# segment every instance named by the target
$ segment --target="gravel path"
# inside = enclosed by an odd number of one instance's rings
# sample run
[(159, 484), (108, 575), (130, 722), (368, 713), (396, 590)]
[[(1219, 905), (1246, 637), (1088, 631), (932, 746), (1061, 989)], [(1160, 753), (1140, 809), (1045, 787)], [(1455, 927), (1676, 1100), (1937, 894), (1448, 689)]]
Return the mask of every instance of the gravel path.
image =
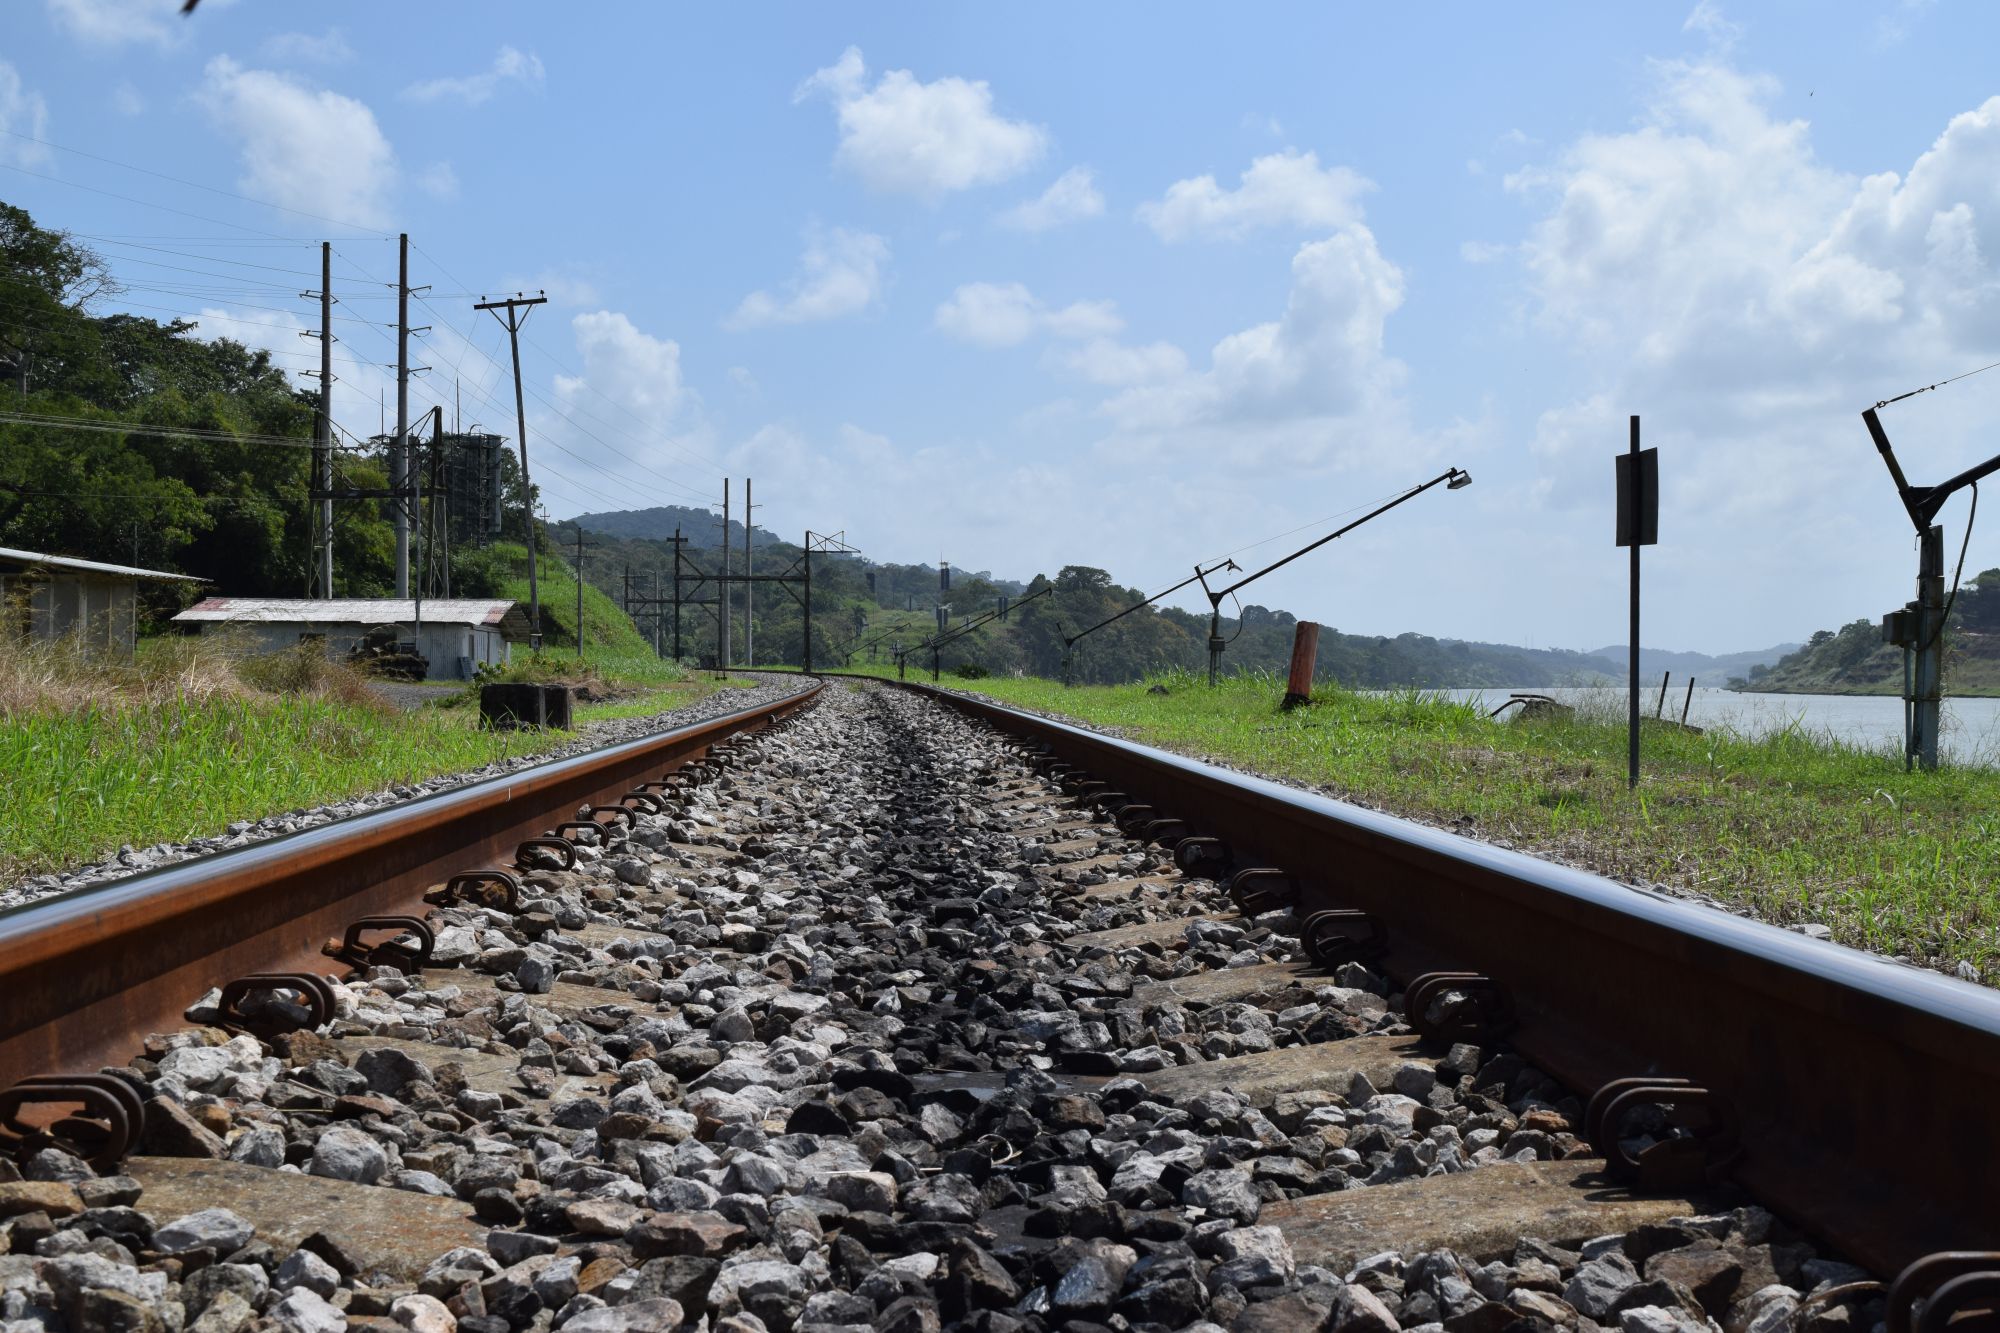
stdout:
[[(581, 851), (576, 868), (530, 871), (520, 916), (460, 904), (439, 911), (436, 966), (417, 979), (383, 967), (340, 987), (336, 1022), (269, 1042), (201, 1027), (153, 1037), (130, 1071), (151, 1101), (146, 1149), (464, 1201), (492, 1230), (395, 1275), (337, 1234), (274, 1245), (224, 1197), (191, 1214), (155, 1208), (136, 1179), (107, 1179), (53, 1148), (30, 1158), (20, 1185), (0, 1169), (0, 1328), (14, 1329), (335, 1330), (788, 1333), (1333, 1329), (1337, 1333), (1706, 1333), (1842, 1333), (1875, 1325), (1880, 1295), (1755, 1208), (1663, 1222), (1567, 1248), (1532, 1239), (1484, 1264), (1444, 1251), (1380, 1253), (1337, 1270), (1307, 1262), (1266, 1212), (1297, 1200), (1576, 1154), (1577, 1102), (1510, 1052), (1461, 1046), (1331, 1090), (1173, 1093), (1164, 1081), (1223, 1059), (1404, 1034), (1393, 994), (1362, 966), (1275, 982), (1217, 1003), (1181, 998), (1196, 979), (1299, 961), (1290, 913), (1215, 922), (1227, 899), (1207, 880), (1156, 884), (1166, 858), (1086, 815), (1001, 738), (931, 703), (885, 689), (835, 690), (787, 724), (724, 748), (720, 775)], [(1096, 932), (1162, 921), (1156, 943), (1110, 946)]]
[(806, 689), (811, 682), (795, 676), (737, 672), (754, 676), (762, 683), (755, 689), (728, 688), (667, 713), (587, 724), (576, 730), (576, 740), (543, 753), (504, 760), (458, 773), (446, 774), (322, 806), (232, 823), (223, 834), (179, 843), (161, 843), (138, 850), (127, 844), (114, 858), (66, 872), (35, 876), (0, 890), (0, 911), (122, 878), (132, 874), (291, 833), (545, 763), (782, 698)]

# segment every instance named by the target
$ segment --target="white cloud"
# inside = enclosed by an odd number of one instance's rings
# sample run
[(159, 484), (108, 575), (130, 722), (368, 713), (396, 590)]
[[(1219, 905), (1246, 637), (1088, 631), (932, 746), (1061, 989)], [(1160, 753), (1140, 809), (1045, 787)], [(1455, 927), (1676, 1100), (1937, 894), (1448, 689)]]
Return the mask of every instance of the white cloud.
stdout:
[(1235, 190), (1223, 190), (1210, 174), (1173, 183), (1161, 199), (1141, 205), (1137, 215), (1165, 241), (1174, 242), (1192, 238), (1237, 239), (1258, 228), (1277, 227), (1318, 230), (1343, 226), (1360, 218), (1359, 196), (1374, 187), (1371, 182), (1344, 166), (1321, 167), (1315, 153), (1287, 150), (1254, 159)]
[(1104, 212), (1104, 199), (1095, 186), (1092, 170), (1084, 165), (1069, 169), (1036, 198), (1019, 204), (1000, 215), (1001, 225), (1024, 231), (1041, 232), (1072, 222), (1098, 216)]
[[(2000, 96), (1956, 116), (1906, 169), (1855, 175), (1819, 159), (1808, 122), (1773, 115), (1776, 83), (1711, 58), (1659, 64), (1641, 123), (1624, 133), (1586, 134), (1509, 186), (1542, 209), (1519, 249), (1538, 321), (1575, 351), (1573, 389), (1538, 419), (1532, 443), (1543, 505), (1585, 516), (1606, 503), (1601, 455), (1623, 447), (1626, 414), (1639, 412), (1663, 459), (1662, 529), (1687, 548), (1730, 555), (1706, 560), (1700, 575), (1731, 579), (1749, 567), (1788, 597), (1787, 634), (1901, 598), (1904, 571), (1895, 557), (1908, 533), (1857, 415), (1869, 403), (1993, 360), (2000, 313)], [(1977, 380), (1888, 409), (1883, 417), (1911, 475), (1921, 482), (1946, 476), (1989, 455), (1993, 391)]]
[(210, 59), (197, 98), (224, 132), (239, 144), (244, 172), (238, 183), (245, 192), (288, 208), (369, 226), (385, 225), (390, 213), (387, 197), (396, 175), (395, 155), (370, 109), (362, 102), (329, 90), (315, 89), (281, 72), (244, 69), (226, 55)]
[(1404, 285), (1401, 270), (1381, 254), (1369, 228), (1354, 222), (1325, 239), (1301, 246), (1291, 261), (1291, 289), (1283, 317), (1229, 335), (1214, 345), (1208, 370), (1175, 376), (1126, 391), (1107, 402), (1103, 411), (1123, 430), (1161, 431), (1235, 423), (1269, 423), (1355, 416), (1386, 401), (1403, 383), (1404, 367), (1384, 353), (1386, 319), (1403, 303)]
[(754, 374), (746, 367), (738, 365), (729, 367), (727, 373), (730, 382), (742, 393), (754, 396), (761, 392), (761, 387)]
[(871, 89), (860, 50), (850, 46), (835, 65), (818, 70), (796, 89), (795, 102), (824, 94), (835, 107), (841, 137), (835, 162), (859, 176), (871, 189), (934, 199), (946, 193), (1009, 179), (1033, 165), (1044, 152), (1047, 136), (1042, 127), (997, 115), (988, 83), (951, 76), (923, 84), (908, 70), (887, 70)]
[(1683, 31), (1704, 36), (1717, 51), (1727, 51), (1740, 39), (1743, 31), (1742, 25), (1727, 18), (1716, 0), (1699, 0), (1683, 24)]
[(977, 282), (962, 285), (934, 311), (933, 326), (955, 339), (987, 347), (1016, 346), (1039, 333), (1063, 339), (1099, 337), (1118, 332), (1124, 325), (1109, 301), (1081, 301), (1059, 308), (1049, 308), (1022, 284)]
[(566, 404), (580, 404), (585, 395), (603, 395), (640, 420), (662, 428), (680, 411), (687, 398), (681, 370), (679, 344), (673, 340), (656, 338), (641, 331), (622, 313), (601, 310), (577, 315), (570, 321), (583, 368), (580, 377), (557, 375), (555, 385), (558, 398)]
[(340, 28), (330, 26), (322, 33), (285, 32), (266, 38), (259, 48), (263, 58), (276, 63), (340, 64), (352, 59), (355, 54)]
[(415, 184), (426, 193), (437, 199), (449, 201), (459, 197), (460, 183), (455, 171), (449, 162), (440, 161), (425, 168), (414, 177)]
[(491, 99), (504, 84), (513, 83), (538, 91), (544, 86), (545, 69), (537, 54), (502, 45), (488, 70), (470, 76), (433, 78), (410, 85), (404, 92), (405, 97), (422, 102), (455, 99), (469, 106), (479, 105)]
[(1170, 379), (1185, 374), (1188, 365), (1186, 356), (1176, 345), (1162, 341), (1140, 346), (1123, 345), (1109, 338), (1095, 338), (1081, 346), (1065, 350), (1059, 358), (1060, 364), (1084, 379), (1099, 385), (1118, 388)]
[(879, 300), (890, 253), (887, 241), (879, 235), (835, 229), (822, 236), (815, 234), (808, 241), (798, 272), (781, 296), (761, 290), (749, 294), (725, 321), (726, 328), (740, 330), (774, 325), (824, 321), (858, 313)]
[(501, 285), (507, 290), (524, 291), (539, 291), (558, 304), (577, 306), (601, 305), (604, 301), (599, 286), (587, 277), (568, 269), (544, 269), (534, 277), (524, 279), (510, 278)]
[(0, 129), (9, 133), (0, 137), (0, 162), (26, 166), (46, 160), (49, 155), (44, 145), (12, 137), (17, 134), (39, 139), (47, 136), (47, 105), (41, 94), (25, 87), (15, 67), (0, 60)]
[(48, 0), (49, 11), (58, 23), (75, 37), (93, 45), (112, 46), (131, 44), (146, 44), (164, 48), (177, 44), (184, 37), (185, 25), (179, 16), (180, 0)]
[(113, 92), (112, 99), (113, 107), (120, 115), (135, 116), (142, 114), (146, 108), (146, 102), (135, 86), (128, 82), (122, 82)]

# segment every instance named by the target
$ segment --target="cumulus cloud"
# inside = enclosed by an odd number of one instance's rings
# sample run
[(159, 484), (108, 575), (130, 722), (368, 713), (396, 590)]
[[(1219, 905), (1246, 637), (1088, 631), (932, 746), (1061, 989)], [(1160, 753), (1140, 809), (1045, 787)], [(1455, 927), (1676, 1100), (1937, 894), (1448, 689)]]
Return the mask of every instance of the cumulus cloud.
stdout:
[(455, 171), (449, 162), (436, 162), (415, 175), (415, 184), (426, 193), (437, 199), (449, 201), (458, 198), (460, 183)]
[(935, 199), (947, 193), (1007, 180), (1032, 166), (1043, 155), (1048, 137), (1042, 127), (998, 115), (988, 83), (948, 75), (926, 84), (908, 70), (888, 70), (871, 86), (860, 49), (850, 46), (834, 65), (816, 71), (795, 90), (795, 102), (825, 96), (835, 107), (840, 136), (835, 161), (877, 191)]
[[(1783, 604), (1782, 633), (1796, 636), (1907, 596), (1906, 523), (1857, 415), (1868, 404), (1994, 360), (2000, 318), (2000, 97), (1951, 116), (1928, 146), (1871, 163), (1871, 174), (1842, 170), (1819, 157), (1809, 122), (1776, 114), (1777, 82), (1713, 55), (1655, 65), (1640, 118), (1625, 131), (1583, 134), (1507, 182), (1537, 213), (1516, 251), (1532, 320), (1571, 354), (1566, 386), (1535, 421), (1528, 458), (1546, 525), (1596, 539), (1610, 530), (1607, 455), (1623, 447), (1628, 413), (1643, 416), (1647, 442), (1662, 449), (1662, 525), (1683, 583), (1737, 586), (1744, 605)], [(1991, 454), (1990, 422), (1997, 386), (1989, 376), (1891, 407), (1882, 415), (1906, 468), (1920, 483), (1947, 476)], [(1765, 633), (1769, 619), (1740, 614), (1729, 632), (1743, 642)]]
[(22, 134), (37, 139), (45, 138), (47, 129), (47, 105), (41, 94), (26, 87), (15, 68), (5, 61), (0, 61), (0, 129), (9, 133), (0, 137), (0, 162), (26, 166), (46, 160), (49, 151), (41, 144), (11, 137)]
[(1837, 420), (1868, 401), (1991, 351), (2000, 333), (2000, 96), (1955, 117), (1904, 175), (1890, 170), (1860, 178), (1818, 160), (1806, 121), (1776, 119), (1768, 109), (1776, 84), (1715, 62), (1660, 65), (1659, 88), (1645, 124), (1625, 134), (1584, 136), (1549, 166), (1511, 177), (1512, 189), (1551, 204), (1521, 247), (1542, 319), (1637, 393), (1687, 395), (1711, 421), (1723, 413), (1743, 429), (1784, 422), (1806, 424), (1799, 412), (1838, 404)]
[(58, 24), (74, 36), (90, 44), (105, 46), (140, 44), (166, 48), (182, 40), (184, 28), (178, 16), (181, 0), (48, 0), (48, 9)]
[(774, 325), (825, 321), (859, 313), (879, 300), (890, 255), (889, 243), (880, 235), (836, 229), (809, 238), (798, 272), (780, 295), (761, 290), (748, 294), (725, 322), (727, 329), (742, 330)]
[(1039, 232), (1100, 215), (1104, 212), (1104, 199), (1095, 186), (1092, 170), (1084, 165), (1067, 170), (1039, 196), (1015, 206), (1000, 215), (1000, 225), (1024, 231)]
[(1162, 341), (1140, 346), (1126, 345), (1101, 337), (1062, 352), (1058, 360), (1063, 367), (1093, 384), (1118, 388), (1176, 378), (1186, 372), (1188, 364), (1185, 354), (1175, 345)]
[(1287, 150), (1254, 159), (1235, 189), (1224, 190), (1210, 174), (1174, 182), (1160, 199), (1141, 205), (1137, 216), (1168, 243), (1196, 238), (1237, 239), (1259, 228), (1282, 227), (1317, 230), (1344, 226), (1360, 219), (1359, 198), (1374, 185), (1345, 166), (1321, 167), (1315, 153)]
[(682, 408), (687, 396), (681, 369), (679, 344), (673, 340), (656, 338), (641, 331), (623, 313), (601, 310), (575, 316), (570, 323), (582, 364), (581, 376), (556, 376), (555, 386), (558, 399), (566, 404), (577, 403), (586, 395), (601, 394), (642, 421), (663, 427)]
[(488, 70), (466, 76), (433, 78), (415, 83), (405, 89), (404, 96), (414, 101), (425, 102), (456, 100), (470, 107), (483, 104), (497, 94), (505, 85), (516, 84), (537, 91), (544, 87), (545, 69), (537, 54), (502, 45)]
[(1401, 270), (1381, 254), (1371, 230), (1356, 222), (1299, 249), (1291, 261), (1291, 287), (1283, 317), (1230, 334), (1215, 344), (1208, 369), (1164, 378), (1115, 396), (1103, 408), (1122, 429), (1156, 431), (1228, 423), (1263, 423), (1354, 415), (1382, 401), (1400, 386), (1406, 374), (1401, 363), (1385, 355), (1384, 338), (1387, 319), (1403, 302), (1405, 287)]
[(1102, 336), (1117, 332), (1124, 324), (1109, 301), (1080, 301), (1056, 309), (1046, 305), (1021, 283), (975, 282), (959, 286), (934, 312), (933, 326), (955, 339), (984, 347), (1013, 347), (1038, 334), (1067, 339)]
[(340, 28), (330, 27), (321, 33), (285, 32), (266, 38), (258, 50), (266, 60), (283, 64), (338, 64), (353, 59), (354, 53)]
[(247, 193), (293, 209), (371, 226), (385, 225), (389, 217), (388, 195), (396, 176), (396, 156), (368, 106), (354, 98), (310, 86), (287, 74), (243, 68), (226, 55), (210, 60), (196, 98), (224, 133), (238, 144), (244, 169), (238, 185)]

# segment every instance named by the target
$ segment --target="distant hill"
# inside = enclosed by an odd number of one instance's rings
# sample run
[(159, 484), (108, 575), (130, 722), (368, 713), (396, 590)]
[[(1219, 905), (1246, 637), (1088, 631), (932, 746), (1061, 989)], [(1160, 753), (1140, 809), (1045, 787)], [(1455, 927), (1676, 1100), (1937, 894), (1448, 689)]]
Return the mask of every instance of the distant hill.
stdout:
[[(1665, 671), (1683, 680), (1691, 676), (1701, 683), (1722, 687), (1731, 678), (1745, 677), (1757, 666), (1771, 667), (1787, 655), (1798, 651), (1803, 645), (1796, 643), (1784, 643), (1764, 649), (1719, 655), (1640, 648), (1640, 674), (1642, 679), (1656, 679)], [(1623, 678), (1629, 670), (1629, 647), (1619, 644), (1591, 650), (1588, 655), (1607, 660), (1612, 676)]]
[[(1628, 665), (1619, 645), (1590, 652), (1435, 638), (1408, 632), (1393, 637), (1346, 632), (1325, 624), (1319, 637), (1318, 676), (1360, 688), (1541, 688), (1622, 682)], [(920, 642), (936, 631), (935, 607), (942, 600), (954, 626), (1040, 584), (954, 567), (950, 589), (940, 598), (937, 566), (884, 563), (864, 555), (815, 562), (816, 635), (827, 637), (822, 653)], [(618, 601), (671, 593), (670, 539), (677, 529), (688, 539), (686, 569), (716, 570), (720, 515), (687, 505), (646, 509), (587, 514), (563, 522), (552, 534), (556, 551), (566, 551), (578, 524), (590, 537), (587, 577)], [(1117, 587), (1108, 571), (1069, 565), (1055, 575), (1058, 605), (1038, 601), (953, 643), (943, 663), (1057, 676), (1062, 670), (1064, 634), (1102, 621), (1145, 596), (1141, 590)], [(1208, 617), (1173, 607), (1158, 607), (1117, 621), (1079, 646), (1072, 669), (1082, 681), (1127, 680), (1163, 668), (1205, 669)], [(1252, 605), (1225, 621), (1226, 670), (1283, 671), (1289, 659), (1295, 619), (1291, 613)], [(1665, 669), (1715, 684), (1777, 661), (1793, 644), (1725, 656), (1643, 649), (1642, 672), (1651, 680)], [(758, 649), (799, 641), (791, 594), (765, 583), (758, 590)], [(759, 574), (789, 569), (800, 552), (795, 541), (758, 526), (754, 536)], [(690, 635), (713, 636), (712, 612), (691, 613), (683, 626)], [(688, 582), (683, 589), (694, 600), (713, 597), (713, 586)], [(742, 524), (732, 519), (730, 549), (741, 555)]]
[[(1860, 619), (1838, 630), (1818, 630), (1807, 643), (1768, 668), (1752, 666), (1739, 687), (1759, 692), (1877, 694), (1901, 694), (1905, 651), (1882, 641), (1878, 619)], [(2000, 696), (2000, 569), (1991, 569), (1963, 582), (1953, 600), (1945, 648), (1945, 687), (1947, 694)]]
[[(713, 549), (721, 544), (723, 531), (721, 516), (706, 509), (687, 506), (663, 506), (647, 509), (585, 514), (560, 522), (581, 526), (589, 532), (622, 539), (662, 541), (672, 538), (678, 529), (688, 540), (689, 549)], [(794, 543), (804, 535), (800, 532), (788, 539), (757, 525), (753, 531), (753, 545), (769, 545), (788, 541)], [(732, 546), (740, 549), (743, 533), (741, 518), (733, 517), (728, 526)]]

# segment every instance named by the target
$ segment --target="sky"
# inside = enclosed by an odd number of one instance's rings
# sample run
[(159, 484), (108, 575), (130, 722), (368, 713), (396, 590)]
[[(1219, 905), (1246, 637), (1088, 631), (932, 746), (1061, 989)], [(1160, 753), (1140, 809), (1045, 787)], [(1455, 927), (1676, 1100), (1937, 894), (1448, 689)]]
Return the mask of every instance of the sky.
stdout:
[[(532, 468), (550, 515), (720, 501), (724, 478), (754, 477), (758, 525), (786, 534), (837, 531), (877, 561), (937, 561), (1018, 578), (1083, 563), (1151, 592), (1226, 554), (1252, 570), (1453, 466), (1476, 484), (1428, 491), (1240, 594), (1343, 630), (1589, 648), (1625, 641), (1627, 554), (1614, 546), (1613, 462), (1635, 413), (1661, 460), (1660, 544), (1645, 551), (1646, 645), (1716, 652), (1762, 647), (1898, 607), (1913, 594), (1914, 534), (1858, 415), (1869, 405), (2000, 359), (2000, 10), (1953, 0), (1517, 6), (831, 5), (284, 4), (207, 0), (183, 20), (177, 0), (18, 0), (0, 37), (0, 196), (101, 250), (127, 290), (105, 303), (269, 349), (292, 372), (315, 368), (319, 242), (334, 243), (336, 422), (357, 437), (392, 419), (397, 233), (411, 237), (413, 415), (438, 402), (465, 424), (516, 434), (505, 333), (475, 300), (545, 290), (520, 345)], [(1885, 407), (1882, 418), (1913, 481), (1938, 481), (2000, 450), (2000, 370)], [(2000, 565), (2000, 516), (1972, 532), (1967, 572)], [(1952, 559), (1967, 529), (1963, 494), (1941, 516)]]

